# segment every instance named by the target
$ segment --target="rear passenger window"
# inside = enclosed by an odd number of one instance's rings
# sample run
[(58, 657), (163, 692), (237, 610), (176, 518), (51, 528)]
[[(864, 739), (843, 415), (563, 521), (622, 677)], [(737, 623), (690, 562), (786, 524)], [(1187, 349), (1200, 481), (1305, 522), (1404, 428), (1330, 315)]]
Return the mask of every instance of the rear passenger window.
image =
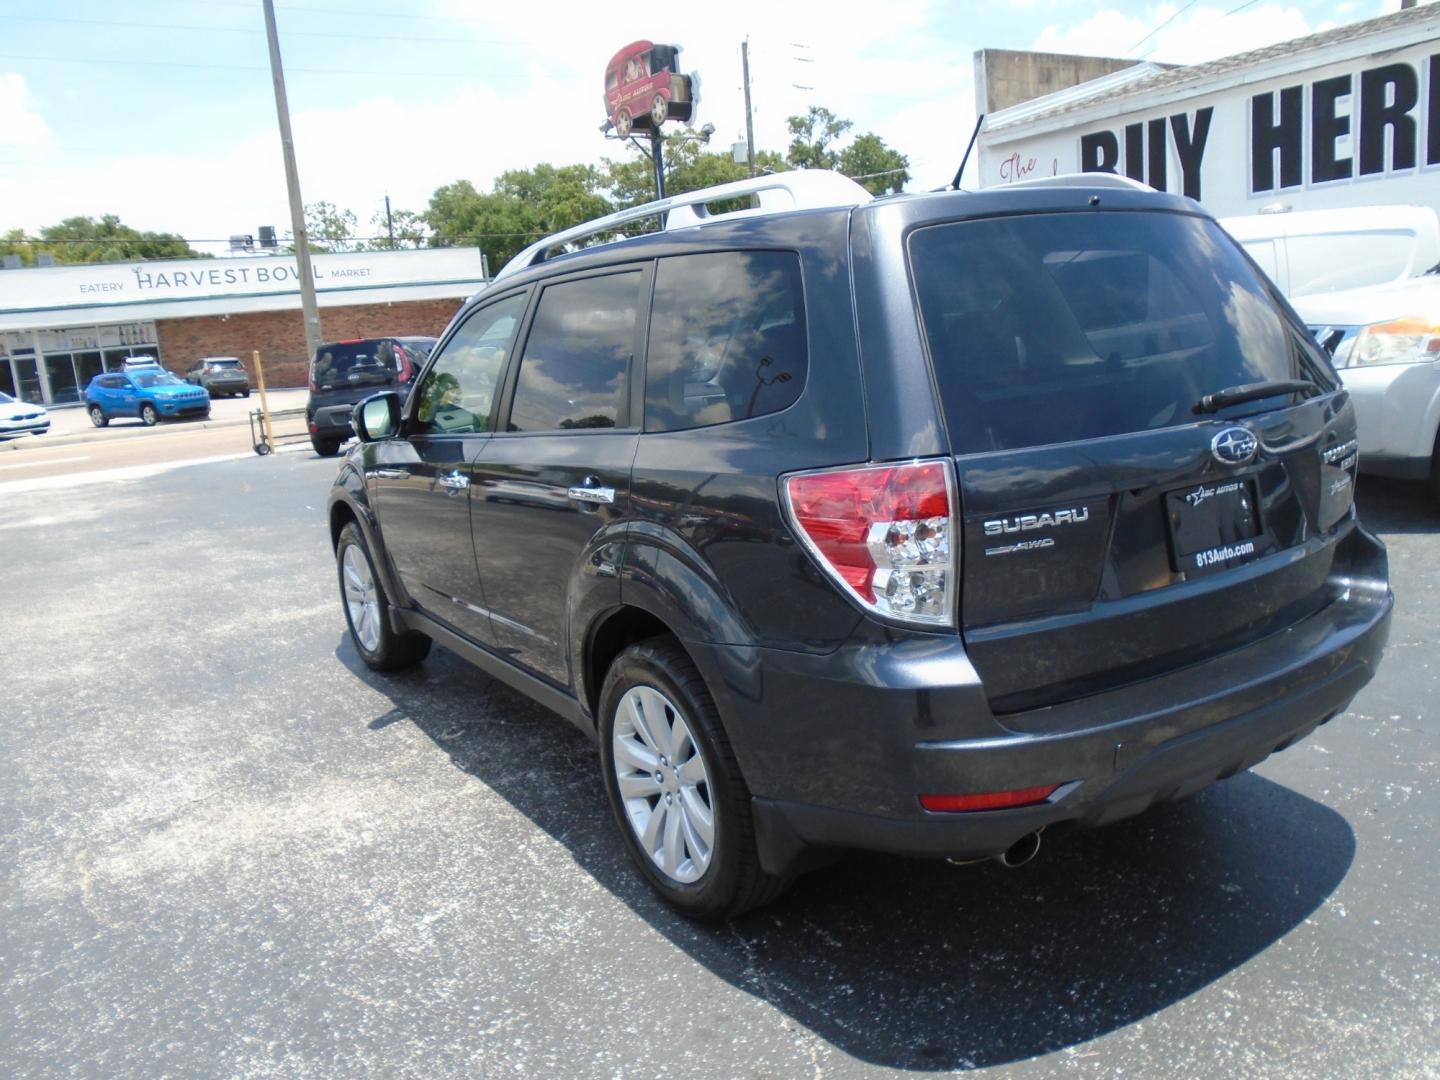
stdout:
[(521, 360), (508, 431), (524, 432), (616, 427), (623, 415), (629, 365), (636, 346), (641, 272), (629, 272), (565, 282), (547, 287), (542, 293)]
[(689, 255), (658, 260), (647, 361), (645, 430), (649, 432), (684, 430), (774, 413), (789, 407), (800, 395), (807, 376), (807, 352), (802, 285), (798, 257), (790, 252), (755, 251)]

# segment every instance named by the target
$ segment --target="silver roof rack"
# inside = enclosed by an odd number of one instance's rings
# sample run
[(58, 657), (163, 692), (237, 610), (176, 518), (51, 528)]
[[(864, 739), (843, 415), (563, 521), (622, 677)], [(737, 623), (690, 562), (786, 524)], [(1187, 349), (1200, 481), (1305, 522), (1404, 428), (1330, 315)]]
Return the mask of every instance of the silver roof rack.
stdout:
[[(505, 265), (495, 277), (496, 281), (544, 261), (557, 248), (586, 238), (613, 231), (630, 222), (666, 215), (665, 231), (698, 225), (713, 219), (794, 210), (854, 206), (870, 201), (873, 197), (869, 191), (854, 181), (838, 173), (824, 170), (794, 170), (760, 176), (676, 195), (616, 212), (549, 236), (525, 248)], [(759, 206), (715, 215), (707, 209), (707, 204), (752, 195), (758, 199)]]
[(1004, 189), (1019, 187), (1087, 187), (1114, 188), (1150, 192), (1154, 193), (1155, 189), (1144, 183), (1122, 175), (1104, 172), (1063, 173), (1055, 176), (1029, 178), (1004, 185)]

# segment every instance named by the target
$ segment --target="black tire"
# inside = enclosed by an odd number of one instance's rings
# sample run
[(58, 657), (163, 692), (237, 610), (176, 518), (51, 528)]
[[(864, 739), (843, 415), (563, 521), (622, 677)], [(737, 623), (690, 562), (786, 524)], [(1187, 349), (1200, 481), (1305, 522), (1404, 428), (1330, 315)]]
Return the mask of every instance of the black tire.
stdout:
[(104, 414), (104, 412), (98, 404), (92, 404), (87, 411), (92, 424), (97, 428), (103, 428), (108, 426), (109, 420)]
[(242, 393), (243, 398), (249, 398), (251, 391), (247, 388)]
[[(342, 529), (336, 548), (336, 565), (344, 612), (352, 643), (367, 666), (376, 671), (391, 672), (413, 667), (423, 661), (431, 650), (432, 642), (429, 637), (413, 631), (398, 633), (392, 628), (388, 615), (390, 603), (360, 528), (352, 521)], [(366, 646), (352, 619), (350, 605), (345, 602), (346, 590), (345, 557), (348, 549), (355, 548), (365, 562), (379, 602), (378, 637), (373, 648)]]
[[(725, 920), (770, 902), (782, 892), (788, 882), (763, 871), (759, 859), (749, 792), (713, 700), (695, 665), (674, 638), (655, 637), (628, 647), (615, 659), (606, 675), (600, 698), (599, 728), (602, 774), (613, 815), (626, 848), (641, 874), (663, 899), (689, 917), (710, 921)], [(618, 707), (627, 692), (636, 687), (652, 687), (671, 701), (682, 714), (706, 770), (708, 794), (714, 821), (714, 838), (709, 863), (698, 879), (687, 884), (669, 876), (642, 847), (627, 815), (615, 768), (614, 736)]]
[(153, 427), (159, 422), (159, 416), (158, 411), (153, 404), (147, 402), (140, 405), (139, 416), (144, 425)]
[(1428, 489), (1433, 498), (1440, 500), (1440, 434), (1437, 434), (1436, 444), (1432, 452), (1432, 457), (1428, 482)]
[(323, 457), (335, 456), (339, 452), (340, 440), (332, 439), (323, 439), (316, 436), (311, 436), (312, 447), (317, 455)]

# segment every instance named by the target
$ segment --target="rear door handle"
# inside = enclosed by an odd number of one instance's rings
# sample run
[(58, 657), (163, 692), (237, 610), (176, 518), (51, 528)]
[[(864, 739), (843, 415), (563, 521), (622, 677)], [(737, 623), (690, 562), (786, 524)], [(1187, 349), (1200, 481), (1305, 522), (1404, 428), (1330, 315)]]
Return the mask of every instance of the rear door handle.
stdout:
[(568, 498), (574, 501), (585, 503), (608, 504), (613, 504), (615, 499), (615, 490), (609, 487), (591, 486), (575, 486), (569, 488), (567, 492)]
[(470, 486), (470, 481), (468, 477), (458, 471), (441, 475), (438, 479), (438, 484), (443, 487), (455, 491), (464, 490)]

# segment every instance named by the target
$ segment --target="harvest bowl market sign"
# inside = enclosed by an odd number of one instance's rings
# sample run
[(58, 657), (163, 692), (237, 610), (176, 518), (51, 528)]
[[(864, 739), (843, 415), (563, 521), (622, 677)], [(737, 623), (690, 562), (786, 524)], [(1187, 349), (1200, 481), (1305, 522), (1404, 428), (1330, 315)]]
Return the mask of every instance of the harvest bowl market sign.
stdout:
[[(297, 293), (300, 279), (294, 257), (203, 259), (67, 266), (6, 272), (0, 276), (0, 307), (8, 311), (39, 310), (78, 305), (100, 306), (148, 301), (202, 300)], [(316, 255), (312, 260), (314, 282), (319, 293), (398, 286), (477, 281), (481, 275), (478, 250), (471, 248)]]
[(1189, 196), (1219, 215), (1250, 213), (1271, 202), (1288, 202), (1296, 209), (1318, 209), (1376, 203), (1418, 203), (1440, 208), (1440, 18), (1428, 27), (1408, 26), (1408, 43), (1392, 49), (1379, 33), (1308, 50), (1301, 42), (1293, 52), (1233, 66), (1203, 65), (1189, 71), (1214, 71), (1214, 76), (1190, 78), (1187, 68), (1146, 80), (1132, 92), (1116, 91), (1090, 103), (1079, 93), (1068, 103), (1046, 111), (1044, 98), (993, 114), (982, 137), (982, 186), (994, 187), (1034, 177), (1077, 172), (1117, 172), (1165, 191)]

